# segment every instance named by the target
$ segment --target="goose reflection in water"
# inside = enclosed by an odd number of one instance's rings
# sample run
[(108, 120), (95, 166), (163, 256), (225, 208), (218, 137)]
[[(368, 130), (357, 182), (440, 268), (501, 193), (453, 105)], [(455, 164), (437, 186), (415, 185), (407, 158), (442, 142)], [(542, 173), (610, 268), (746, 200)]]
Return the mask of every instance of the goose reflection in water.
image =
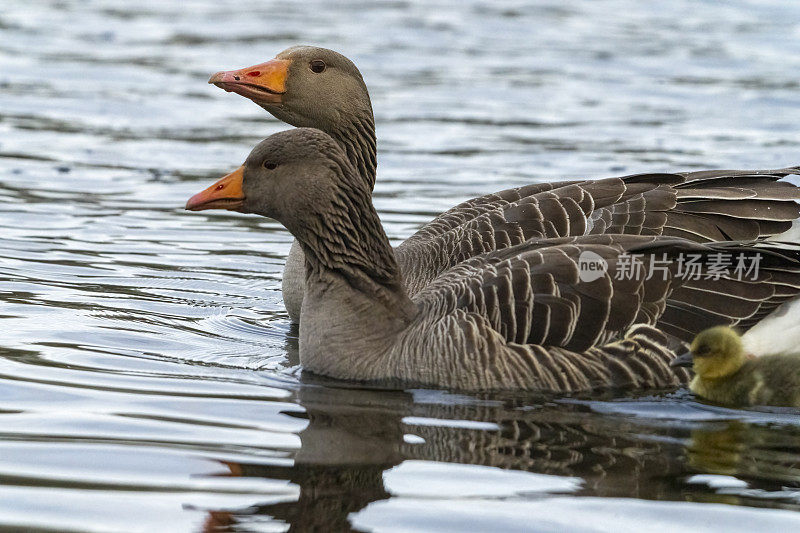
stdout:
[[(686, 449), (689, 470), (700, 474), (699, 481), (708, 483), (715, 491), (692, 494), (691, 498), (697, 501), (759, 506), (777, 503), (779, 507), (798, 510), (800, 483), (800, 427), (786, 427), (778, 439), (775, 434), (774, 428), (767, 424), (749, 424), (736, 419), (725, 422), (718, 422), (693, 430)], [(717, 477), (703, 478), (702, 474), (709, 474)], [(698, 477), (688, 479), (697, 482)]]
[[(698, 408), (721, 412), (719, 418), (691, 421), (680, 393), (643, 396), (645, 406), (656, 400), (667, 409), (677, 409), (672, 421), (630, 415), (642, 407), (638, 397), (604, 400), (596, 395), (589, 399), (512, 393), (469, 396), (426, 390), (401, 391), (344, 387), (335, 380), (304, 374), (296, 399), (305, 412), (283, 412), (285, 416), (306, 418), (308, 425), (299, 433), (300, 448), (286, 454), (291, 460), (252, 462), (221, 461), (227, 476), (284, 480), (300, 489), (296, 497), (265, 498), (262, 504), (239, 509), (209, 509), (204, 531), (218, 531), (261, 522), (269, 517), (287, 524), (290, 531), (351, 531), (353, 518), (374, 502), (422, 494), (444, 499), (467, 497), (469, 505), (484, 508), (506, 499), (529, 501), (565, 493), (578, 496), (728, 503), (761, 506), (777, 498), (780, 507), (800, 510), (800, 500), (791, 488), (800, 484), (800, 426), (793, 425), (792, 415), (739, 411), (691, 404), (692, 414)], [(453, 471), (447, 486), (427, 486), (434, 477), (413, 476), (426, 470)], [(299, 361), (295, 326), (287, 336), (285, 347), (290, 361)], [(486, 468), (496, 469), (497, 486), (489, 486)], [(782, 437), (778, 443), (771, 423), (783, 424)], [(741, 413), (754, 421), (723, 420)], [(722, 488), (706, 479), (724, 482)], [(608, 410), (620, 412), (610, 417)]]
[[(657, 438), (657, 431), (623, 418), (611, 420), (595, 416), (587, 406), (550, 402), (545, 398), (532, 410), (531, 397), (453, 397), (449, 404), (426, 402), (427, 391), (404, 392), (340, 389), (320, 385), (301, 388), (298, 402), (305, 408), (308, 425), (300, 434), (301, 446), (290, 464), (224, 463), (231, 476), (258, 477), (289, 482), (300, 488), (297, 500), (266, 501), (263, 505), (243, 509), (211, 512), (206, 525), (209, 532), (222, 525), (247, 524), (264, 515), (291, 525), (290, 531), (331, 531), (350, 530), (352, 516), (378, 500), (431, 493), (424, 480), (408, 489), (407, 482), (399, 481), (405, 471), (452, 468), (454, 481), (435, 497), (452, 498), (467, 496), (478, 505), (490, 505), (499, 499), (537, 497), (565, 492), (589, 496), (657, 498), (675, 490), (671, 481), (685, 470), (678, 443)], [(483, 467), (496, 467), (504, 488), (464, 487), (460, 476)]]

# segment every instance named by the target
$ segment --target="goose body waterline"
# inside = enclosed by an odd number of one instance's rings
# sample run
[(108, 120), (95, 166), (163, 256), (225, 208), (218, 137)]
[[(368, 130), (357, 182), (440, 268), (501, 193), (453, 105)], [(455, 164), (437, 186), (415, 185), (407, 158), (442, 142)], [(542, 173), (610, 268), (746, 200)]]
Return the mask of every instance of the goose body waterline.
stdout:
[[(669, 174), (644, 174), (593, 182), (582, 180), (536, 184), (497, 192), (464, 202), (441, 214), (396, 248), (395, 253), (408, 293), (414, 295), (447, 269), (475, 255), (519, 244), (528, 239), (614, 233), (679, 236), (698, 242), (765, 239), (788, 231), (800, 213), (794, 200), (800, 198), (800, 190), (792, 184), (776, 180), (800, 172), (798, 167), (776, 170), (736, 171), (705, 171)], [(341, 147), (369, 189), (374, 186), (377, 166), (374, 120), (368, 90), (357, 67), (347, 57), (329, 49), (297, 45), (282, 52), (272, 61), (242, 69), (215, 73), (208, 82), (252, 100), (280, 120), (299, 127), (313, 127), (328, 133)], [(288, 255), (283, 280), (284, 302), (293, 321), (298, 321), (304, 289), (302, 248), (295, 241)]]
[[(294, 234), (305, 255), (305, 292), (300, 317), (300, 358), (304, 369), (337, 378), (435, 386), (471, 390), (521, 389), (568, 392), (608, 387), (639, 388), (673, 386), (688, 378), (669, 369), (676, 345), (670, 331), (693, 335), (709, 326), (725, 322), (746, 329), (800, 291), (800, 247), (780, 244), (695, 243), (678, 237), (608, 234), (533, 239), (476, 255), (443, 272), (412, 296), (371, 201), (371, 191), (340, 146), (327, 133), (303, 127), (271, 136), (256, 147), (242, 167), (189, 200), (187, 210), (228, 209), (274, 217)], [(688, 251), (708, 260), (722, 252), (762, 257), (755, 279), (686, 279), (679, 276), (677, 256)], [(626, 254), (636, 254), (646, 263), (669, 257), (664, 276), (621, 278), (613, 275)], [(588, 251), (603, 259), (608, 268), (589, 281), (580, 275), (580, 257)]]
[(718, 326), (701, 332), (692, 342), (690, 352), (672, 361), (672, 367), (692, 366), (696, 375), (689, 384), (692, 392), (712, 402), (733, 406), (750, 406), (759, 405), (800, 407), (800, 347), (795, 343), (794, 352), (770, 353), (760, 354), (747, 351), (745, 343), (736, 331), (728, 327)]

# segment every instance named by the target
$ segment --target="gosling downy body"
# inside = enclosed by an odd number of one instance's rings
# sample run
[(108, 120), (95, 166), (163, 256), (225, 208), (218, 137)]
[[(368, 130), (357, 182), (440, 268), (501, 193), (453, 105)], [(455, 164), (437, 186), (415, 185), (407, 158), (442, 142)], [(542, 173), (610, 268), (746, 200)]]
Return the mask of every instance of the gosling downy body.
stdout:
[[(300, 358), (305, 370), (337, 378), (379, 382), (394, 382), (469, 390), (521, 389), (568, 392), (605, 388), (671, 387), (687, 379), (688, 373), (676, 374), (668, 366), (674, 356), (668, 330), (692, 334), (722, 320), (746, 328), (800, 290), (800, 248), (775, 244), (700, 244), (676, 237), (629, 235), (598, 235), (536, 239), (474, 256), (447, 270), (412, 296), (372, 204), (369, 185), (362, 179), (342, 148), (328, 135), (316, 129), (301, 128), (273, 135), (255, 148), (243, 166), (188, 201), (187, 210), (229, 209), (276, 218), (297, 238), (305, 257), (305, 289), (300, 322)], [(686, 280), (678, 275), (678, 261), (672, 261), (663, 276), (615, 279), (616, 265), (625, 254), (639, 254), (644, 262), (690, 251), (706, 259), (722, 251), (763, 255), (757, 279)], [(581, 280), (580, 255), (588, 251), (602, 258), (609, 267), (593, 280)]]
[(692, 392), (711, 402), (733, 406), (753, 406), (758, 405), (800, 407), (800, 353), (783, 353), (757, 356), (746, 351), (744, 342), (737, 332), (728, 327), (718, 326), (701, 332), (692, 342), (690, 352), (674, 360), (672, 366), (692, 366), (696, 374), (689, 384)]
[[(793, 200), (800, 199), (800, 189), (777, 179), (800, 171), (795, 167), (777, 170), (707, 171), (670, 174), (643, 174), (589, 182), (582, 180), (535, 184), (506, 190), (465, 201), (437, 217), (394, 249), (407, 291), (413, 296), (445, 270), (476, 255), (517, 245), (531, 238), (548, 238), (613, 233), (678, 236), (697, 242), (762, 239), (786, 232), (800, 213)], [(208, 82), (250, 99), (277, 118), (293, 126), (317, 128), (329, 134), (340, 145), (359, 176), (371, 191), (375, 183), (377, 162), (376, 140), (373, 113), (367, 86), (353, 61), (334, 51), (313, 46), (294, 46), (278, 54), (274, 60), (247, 68), (215, 73)], [(302, 248), (295, 242), (288, 255), (283, 280), (284, 303), (294, 322), (299, 319), (304, 287)]]

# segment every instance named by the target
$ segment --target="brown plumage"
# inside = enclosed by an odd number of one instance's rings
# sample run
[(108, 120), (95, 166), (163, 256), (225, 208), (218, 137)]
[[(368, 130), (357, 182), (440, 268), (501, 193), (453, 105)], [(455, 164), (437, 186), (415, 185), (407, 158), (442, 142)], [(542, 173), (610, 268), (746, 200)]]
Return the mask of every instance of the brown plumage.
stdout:
[[(627, 388), (665, 387), (683, 382), (687, 376), (669, 369), (677, 342), (664, 332), (674, 330), (680, 339), (716, 324), (747, 326), (757, 316), (768, 313), (800, 291), (800, 246), (775, 243), (696, 243), (679, 237), (613, 234), (562, 236), (545, 235), (495, 249), (479, 250), (483, 240), (460, 237), (456, 241), (470, 243), (463, 260), (411, 294), (370, 199), (370, 190), (335, 141), (319, 130), (301, 128), (274, 135), (256, 147), (242, 168), (188, 201), (187, 209), (230, 208), (276, 218), (294, 234), (304, 251), (306, 292), (301, 314), (300, 359), (305, 369), (338, 378), (439, 386), (472, 390), (521, 389), (568, 392), (612, 387)], [(542, 215), (540, 226), (560, 232), (557, 212), (575, 213), (572, 219), (590, 224), (590, 217), (579, 217), (595, 183), (603, 198), (615, 198), (614, 183), (584, 182), (568, 186), (563, 198), (551, 192), (525, 204)], [(728, 274), (714, 280), (687, 280), (679, 274), (681, 254), (694, 253), (706, 267), (721, 253), (762, 258), (754, 279), (740, 279)], [(620, 263), (635, 253), (645, 269), (659, 261), (664, 270), (659, 276), (615, 276)], [(608, 265), (594, 280), (581, 279), (581, 257), (588, 252)], [(667, 312), (674, 309), (691, 310), (690, 322)], [(717, 297), (698, 298), (695, 291), (717, 292)], [(491, 215), (485, 213), (469, 222), (473, 225)], [(457, 224), (444, 234), (465, 228)], [(238, 185), (232, 184), (230, 176), (239, 176)], [(525, 224), (537, 218), (525, 216)]]
[[(597, 181), (583, 180), (536, 184), (502, 191), (466, 201), (440, 215), (399, 246), (395, 252), (409, 294), (416, 294), (445, 270), (475, 255), (516, 245), (528, 239), (614, 233), (675, 236), (698, 242), (763, 239), (787, 231), (800, 212), (794, 200), (800, 199), (800, 189), (777, 179), (800, 172), (798, 166), (779, 170), (743, 171), (706, 171), (670, 174), (643, 174)], [(332, 50), (298, 45), (281, 52), (273, 61), (236, 71), (218, 72), (209, 81), (224, 89), (242, 94), (290, 125), (317, 128), (329, 134), (340, 146), (369, 190), (374, 186), (377, 162), (374, 120), (369, 95), (361, 74), (351, 60)], [(304, 292), (302, 250), (296, 243), (290, 251), (283, 280), (284, 299), (291, 318), (297, 322)]]

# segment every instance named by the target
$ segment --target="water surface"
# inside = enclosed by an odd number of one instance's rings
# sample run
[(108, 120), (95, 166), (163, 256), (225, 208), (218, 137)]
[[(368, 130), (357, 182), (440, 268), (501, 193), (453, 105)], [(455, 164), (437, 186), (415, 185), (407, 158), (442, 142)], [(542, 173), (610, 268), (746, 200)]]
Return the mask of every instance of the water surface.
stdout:
[(751, 530), (789, 530), (800, 525), (800, 418), (789, 410), (730, 410), (698, 403), (685, 391), (654, 391), (632, 396), (545, 397), (519, 394), (472, 396), (432, 390), (380, 391), (306, 377), (298, 370), (296, 335), (282, 306), (279, 280), (291, 237), (274, 221), (228, 212), (186, 213), (184, 200), (240, 164), (256, 141), (285, 127), (250, 102), (205, 84), (210, 72), (261, 63), (292, 44), (307, 43), (336, 48), (358, 63), (371, 90), (379, 137), (379, 176), (374, 199), (390, 237), (398, 243), (435, 214), (466, 198), (535, 181), (705, 168), (764, 168), (800, 164), (800, 6), (783, 1), (565, 2), (322, 2), (213, 1), (3, 0), (0, 14), (0, 527), (85, 531), (303, 531), (530, 530), (534, 531)]

